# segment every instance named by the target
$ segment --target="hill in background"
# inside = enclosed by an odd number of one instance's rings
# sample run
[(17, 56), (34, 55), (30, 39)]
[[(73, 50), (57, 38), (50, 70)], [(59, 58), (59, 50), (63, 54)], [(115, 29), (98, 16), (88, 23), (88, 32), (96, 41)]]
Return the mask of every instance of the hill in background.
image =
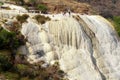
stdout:
[(89, 4), (85, 3), (80, 3), (74, 0), (9, 0), (7, 1), (12, 2), (16, 4), (22, 4), (22, 6), (25, 6), (27, 8), (32, 7), (36, 7), (31, 9), (35, 9), (39, 7), (41, 8), (42, 8), (46, 8), (42, 6), (42, 7), (41, 6), (41, 5), (45, 5), (47, 8), (47, 12), (52, 13), (58, 13), (66, 11), (69, 9), (73, 12), (77, 13), (81, 13), (84, 14), (82, 13), (89, 14), (94, 14), (95, 12)]
[(111, 15), (116, 16), (120, 16), (120, 0), (75, 0), (81, 3), (82, 2), (90, 4), (92, 7), (102, 15), (106, 17)]

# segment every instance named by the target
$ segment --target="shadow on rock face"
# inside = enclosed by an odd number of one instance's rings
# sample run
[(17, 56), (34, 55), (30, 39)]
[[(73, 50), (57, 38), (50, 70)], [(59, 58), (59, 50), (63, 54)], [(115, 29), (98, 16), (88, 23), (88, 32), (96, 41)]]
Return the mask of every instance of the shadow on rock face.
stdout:
[(44, 51), (42, 50), (38, 51), (35, 53), (39, 56), (37, 57), (41, 57), (45, 55)]

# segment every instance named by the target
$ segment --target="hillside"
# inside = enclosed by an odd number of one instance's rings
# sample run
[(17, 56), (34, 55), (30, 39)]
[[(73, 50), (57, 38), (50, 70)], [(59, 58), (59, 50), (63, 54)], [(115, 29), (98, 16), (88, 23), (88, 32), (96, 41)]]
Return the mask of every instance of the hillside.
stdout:
[(120, 16), (120, 0), (76, 0), (81, 3), (82, 2), (90, 4), (94, 9), (104, 16), (114, 15), (115, 16)]
[(69, 9), (73, 12), (78, 13), (84, 13), (89, 14), (93, 13), (93, 11), (90, 5), (89, 5), (85, 3), (79, 3), (73, 0), (54, 0), (56, 1), (50, 0), (44, 0), (43, 3), (47, 5), (49, 9), (47, 9), (51, 12), (57, 13), (63, 11), (67, 10), (65, 9)]
[[(106, 16), (108, 17), (113, 15), (114, 16), (119, 16), (120, 14), (120, 0), (54, 0), (56, 1), (50, 0), (18, 0), (20, 1), (16, 0), (10, 0), (11, 3), (11, 1), (16, 1), (16, 3), (20, 3), (25, 4), (25, 6), (29, 4), (29, 7), (34, 7), (32, 6), (36, 7), (40, 4), (45, 4), (43, 5), (47, 6), (47, 11), (50, 13), (57, 13), (62, 12), (67, 10), (65, 9), (69, 9), (73, 12), (78, 13), (93, 14), (98, 14), (98, 13), (106, 17)], [(8, 1), (10, 1), (8, 0), (6, 0)]]
[(47, 12), (52, 13), (60, 13), (68, 10), (69, 9), (73, 12), (78, 13), (82, 13), (83, 15), (83, 13), (87, 14), (91, 14), (95, 13), (95, 12), (90, 5), (89, 5), (85, 3), (78, 3), (77, 1), (73, 0), (53, 0), (55, 1), (51, 0), (23, 0), (25, 1), (21, 0), (17, 1), (19, 0), (10, 0), (10, 2), (12, 2), (16, 4), (20, 4), (18, 3), (22, 4), (22, 7), (24, 4), (25, 8), (27, 5), (27, 8), (32, 7), (37, 7), (41, 4), (46, 6), (47, 8)]

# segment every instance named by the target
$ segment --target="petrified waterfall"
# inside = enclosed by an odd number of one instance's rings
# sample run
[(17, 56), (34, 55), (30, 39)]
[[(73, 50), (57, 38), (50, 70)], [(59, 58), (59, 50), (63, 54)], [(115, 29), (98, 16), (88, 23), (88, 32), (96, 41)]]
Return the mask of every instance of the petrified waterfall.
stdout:
[(59, 61), (61, 69), (65, 71), (67, 73), (67, 77), (71, 80), (120, 80), (120, 43), (112, 25), (106, 20), (103, 18), (99, 16), (78, 15), (74, 15), (74, 17), (55, 16), (53, 17), (49, 15), (50, 16), (52, 20), (47, 22), (44, 24), (38, 24), (32, 19), (28, 19), (28, 23), (24, 23), (22, 26), (22, 30), (21, 31), (22, 33), (28, 40), (26, 44), (27, 48), (29, 52), (28, 57), (28, 61), (32, 62), (30, 63), (36, 62), (40, 60), (43, 60), (51, 64), (56, 61)]

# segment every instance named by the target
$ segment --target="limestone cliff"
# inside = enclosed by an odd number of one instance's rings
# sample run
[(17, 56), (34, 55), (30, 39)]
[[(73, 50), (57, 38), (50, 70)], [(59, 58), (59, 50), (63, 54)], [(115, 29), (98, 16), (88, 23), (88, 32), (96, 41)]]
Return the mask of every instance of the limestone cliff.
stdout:
[(85, 15), (74, 14), (73, 13), (74, 17), (70, 16), (66, 16), (66, 17), (61, 14), (62, 15), (54, 15), (54, 17), (49, 16), (52, 20), (42, 25), (41, 24), (37, 24), (34, 20), (30, 19), (29, 18), (28, 23), (23, 24), (21, 32), (28, 40), (27, 45), (29, 53), (30, 52), (28, 56), (28, 60), (31, 62), (35, 62), (41, 60), (45, 60), (46, 62), (51, 64), (56, 61), (59, 61), (61, 69), (65, 71), (66, 72), (68, 76), (67, 77), (71, 80), (119, 80), (120, 78), (120, 74), (119, 76), (120, 70), (119, 71), (120, 65), (119, 61), (120, 61), (119, 55), (120, 47), (120, 43), (113, 28), (111, 24), (103, 18), (99, 16), (95, 15), (91, 16)]

